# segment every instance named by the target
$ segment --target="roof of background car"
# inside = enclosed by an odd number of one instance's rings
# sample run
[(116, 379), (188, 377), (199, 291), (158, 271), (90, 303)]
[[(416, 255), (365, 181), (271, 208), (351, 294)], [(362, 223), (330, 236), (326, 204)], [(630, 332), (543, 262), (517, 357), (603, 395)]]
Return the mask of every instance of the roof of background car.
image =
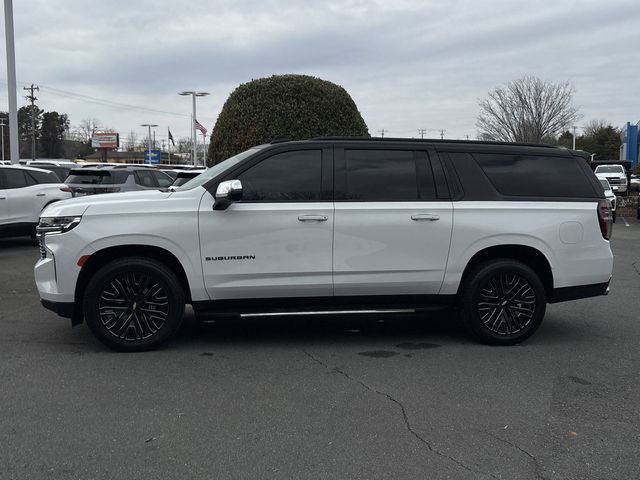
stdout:
[(13, 165), (0, 165), (0, 168), (7, 168), (25, 170), (32, 171), (36, 171), (46, 173), (54, 173), (49, 170), (41, 168), (32, 167), (23, 165), (15, 165), (11, 164)]
[(138, 169), (149, 169), (150, 167), (146, 165), (130, 164), (93, 164), (89, 165), (79, 165), (71, 169), (74, 170), (112, 170), (127, 170), (132, 171)]

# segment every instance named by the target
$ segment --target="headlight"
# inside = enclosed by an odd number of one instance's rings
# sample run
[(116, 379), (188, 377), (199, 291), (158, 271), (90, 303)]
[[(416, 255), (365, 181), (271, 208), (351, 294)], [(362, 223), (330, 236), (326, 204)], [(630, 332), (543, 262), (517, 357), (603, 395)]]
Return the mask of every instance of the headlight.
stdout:
[(65, 233), (76, 227), (80, 222), (82, 217), (78, 216), (70, 216), (66, 217), (41, 217), (39, 224), (36, 229), (37, 233), (41, 234), (58, 233)]

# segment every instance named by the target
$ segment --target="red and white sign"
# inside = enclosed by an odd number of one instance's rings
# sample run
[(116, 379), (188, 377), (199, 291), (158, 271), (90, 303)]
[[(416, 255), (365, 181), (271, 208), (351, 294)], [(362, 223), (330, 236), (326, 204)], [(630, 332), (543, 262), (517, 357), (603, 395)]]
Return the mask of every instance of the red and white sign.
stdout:
[(119, 133), (94, 133), (91, 140), (91, 146), (94, 148), (106, 148), (115, 149), (119, 147)]

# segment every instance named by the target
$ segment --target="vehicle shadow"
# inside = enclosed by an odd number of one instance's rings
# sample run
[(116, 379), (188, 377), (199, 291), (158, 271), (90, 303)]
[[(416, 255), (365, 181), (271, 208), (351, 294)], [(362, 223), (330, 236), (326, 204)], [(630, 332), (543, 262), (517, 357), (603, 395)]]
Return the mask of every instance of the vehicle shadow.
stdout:
[(29, 236), (24, 236), (22, 237), (12, 237), (0, 238), (0, 249), (20, 248), (25, 247), (38, 247), (38, 242), (36, 239)]
[(196, 319), (191, 311), (187, 313), (182, 326), (176, 336), (165, 348), (183, 348), (193, 344), (197, 348), (231, 344), (242, 346), (274, 344), (343, 343), (357, 343), (363, 340), (370, 341), (382, 340), (403, 342), (407, 340), (425, 342), (439, 345), (443, 343), (450, 344), (472, 343), (453, 311), (432, 313), (356, 314), (298, 315), (267, 317), (242, 317), (218, 319), (204, 323)]

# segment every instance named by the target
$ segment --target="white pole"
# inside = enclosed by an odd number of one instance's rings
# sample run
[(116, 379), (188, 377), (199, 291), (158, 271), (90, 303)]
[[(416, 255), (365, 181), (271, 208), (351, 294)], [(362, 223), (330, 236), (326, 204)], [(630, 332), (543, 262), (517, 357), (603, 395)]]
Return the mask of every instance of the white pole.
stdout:
[(572, 150), (575, 150), (576, 148), (576, 126), (573, 126), (573, 141)]
[(3, 164), (5, 159), (4, 148), (4, 127), (7, 125), (4, 123), (4, 119), (2, 119), (0, 125), (2, 132), (1, 131), (2, 139), (2, 158)]
[(12, 164), (19, 164), (18, 133), (16, 80), (15, 57), (14, 34), (13, 13), (12, 0), (4, 0), (5, 29), (6, 45), (7, 67), (9, 119), (9, 128), (10, 156)]
[(195, 90), (192, 94), (192, 99), (193, 105), (192, 112), (192, 118), (193, 152), (193, 164), (195, 167), (197, 163), (196, 152), (197, 136), (196, 132), (195, 123), (197, 117), (196, 114), (196, 93)]
[(206, 135), (203, 131), (202, 136), (203, 134), (203, 166), (206, 166)]

